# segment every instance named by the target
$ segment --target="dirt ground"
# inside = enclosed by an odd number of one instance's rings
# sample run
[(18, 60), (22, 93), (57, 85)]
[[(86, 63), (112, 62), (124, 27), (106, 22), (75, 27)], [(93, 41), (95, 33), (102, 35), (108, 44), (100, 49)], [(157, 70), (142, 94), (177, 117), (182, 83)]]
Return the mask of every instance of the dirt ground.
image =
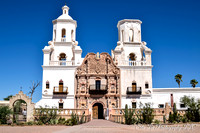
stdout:
[(68, 126), (0, 126), (0, 133), (52, 133), (56, 131), (62, 130), (68, 128)]

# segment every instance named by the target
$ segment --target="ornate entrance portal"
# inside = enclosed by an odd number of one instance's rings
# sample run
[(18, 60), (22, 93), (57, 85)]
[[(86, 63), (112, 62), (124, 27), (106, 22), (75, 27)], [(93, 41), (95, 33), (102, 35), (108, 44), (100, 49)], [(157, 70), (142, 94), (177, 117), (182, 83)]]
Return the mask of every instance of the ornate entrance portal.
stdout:
[(92, 110), (93, 112), (93, 119), (103, 119), (104, 114), (103, 113), (103, 105), (100, 103), (95, 103), (93, 106)]

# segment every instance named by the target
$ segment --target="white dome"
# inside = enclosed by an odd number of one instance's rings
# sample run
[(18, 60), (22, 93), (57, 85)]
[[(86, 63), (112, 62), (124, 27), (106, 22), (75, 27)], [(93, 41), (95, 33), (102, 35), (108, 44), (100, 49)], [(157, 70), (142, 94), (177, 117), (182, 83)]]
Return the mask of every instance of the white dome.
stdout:
[(68, 19), (73, 20), (72, 17), (67, 14), (63, 14), (56, 19)]
[(70, 17), (68, 11), (69, 13), (69, 7), (65, 5), (65, 6), (62, 7), (63, 13), (62, 15), (57, 18), (58, 19), (72, 20), (73, 20), (71, 16)]

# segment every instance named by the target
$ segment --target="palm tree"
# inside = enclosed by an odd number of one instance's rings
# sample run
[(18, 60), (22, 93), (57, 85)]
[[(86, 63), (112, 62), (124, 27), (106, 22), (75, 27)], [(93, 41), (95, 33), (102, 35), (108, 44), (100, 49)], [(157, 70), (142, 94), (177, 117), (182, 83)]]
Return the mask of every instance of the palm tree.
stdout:
[(179, 86), (180, 89), (180, 82), (182, 82), (182, 75), (181, 74), (177, 74), (176, 76), (175, 74), (175, 79)]
[(190, 81), (190, 85), (191, 84), (194, 89), (198, 83), (199, 82), (195, 79), (193, 79)]

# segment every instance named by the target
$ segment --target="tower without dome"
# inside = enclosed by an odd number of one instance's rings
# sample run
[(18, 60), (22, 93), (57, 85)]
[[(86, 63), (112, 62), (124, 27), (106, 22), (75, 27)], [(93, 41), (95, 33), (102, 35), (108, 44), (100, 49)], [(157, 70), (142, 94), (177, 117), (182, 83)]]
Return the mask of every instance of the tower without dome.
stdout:
[(43, 70), (42, 93), (42, 98), (37, 104), (38, 108), (40, 106), (46, 107), (69, 108), (74, 108), (74, 83), (75, 71), (78, 65), (79, 66), (82, 62), (83, 58), (81, 58), (82, 50), (78, 44), (76, 40), (76, 34), (77, 22), (70, 16), (69, 15), (69, 7), (66, 5), (62, 7), (63, 12), (62, 15), (57, 18), (58, 19), (53, 20), (53, 36), (52, 40), (48, 42), (49, 46), (45, 46), (43, 50), (44, 55), (43, 64)]

